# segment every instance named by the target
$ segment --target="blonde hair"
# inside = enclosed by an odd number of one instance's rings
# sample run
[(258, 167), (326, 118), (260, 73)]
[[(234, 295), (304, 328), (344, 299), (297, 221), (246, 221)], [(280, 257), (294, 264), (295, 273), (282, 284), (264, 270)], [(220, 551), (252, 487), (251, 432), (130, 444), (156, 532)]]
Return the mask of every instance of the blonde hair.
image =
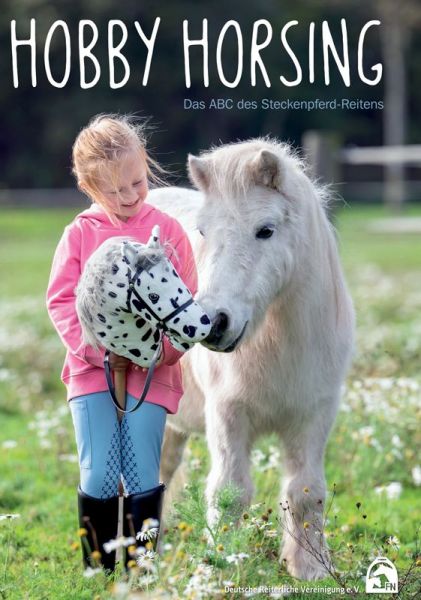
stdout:
[(145, 162), (148, 181), (156, 185), (166, 185), (162, 177), (167, 172), (146, 152), (146, 122), (129, 115), (101, 114), (92, 118), (88, 125), (81, 130), (77, 137), (73, 146), (72, 155), (73, 166), (72, 171), (76, 178), (79, 189), (89, 196), (92, 201), (101, 205), (113, 221), (117, 221), (115, 215), (116, 207), (101, 194), (100, 184), (106, 176), (112, 181), (117, 178), (118, 161), (130, 150), (138, 151), (140, 156)]

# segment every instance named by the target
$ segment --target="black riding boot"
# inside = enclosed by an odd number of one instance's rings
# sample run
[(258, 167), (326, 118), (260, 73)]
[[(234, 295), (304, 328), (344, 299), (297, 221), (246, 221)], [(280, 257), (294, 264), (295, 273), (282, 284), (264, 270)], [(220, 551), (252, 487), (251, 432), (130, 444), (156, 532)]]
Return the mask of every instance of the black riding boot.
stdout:
[[(115, 550), (107, 554), (103, 547), (104, 543), (116, 539), (117, 535), (118, 517), (118, 505), (119, 497), (117, 496), (107, 499), (98, 499), (85, 494), (79, 487), (78, 494), (79, 524), (81, 528), (86, 529), (87, 535), (81, 537), (83, 560), (85, 567), (94, 567), (101, 563), (106, 570), (113, 571), (115, 567)], [(92, 556), (93, 552), (100, 552), (99, 560)]]
[[(155, 550), (157, 545), (162, 509), (163, 499), (163, 495), (165, 488), (165, 484), (161, 484), (150, 490), (138, 494), (134, 494), (124, 498), (123, 536), (127, 537), (131, 537), (135, 538), (137, 548), (141, 547), (148, 548), (148, 542), (152, 544), (152, 549)], [(129, 561), (136, 559), (132, 556), (127, 551), (125, 562), (126, 568)], [(157, 524), (152, 521), (148, 523), (148, 518), (158, 522)]]

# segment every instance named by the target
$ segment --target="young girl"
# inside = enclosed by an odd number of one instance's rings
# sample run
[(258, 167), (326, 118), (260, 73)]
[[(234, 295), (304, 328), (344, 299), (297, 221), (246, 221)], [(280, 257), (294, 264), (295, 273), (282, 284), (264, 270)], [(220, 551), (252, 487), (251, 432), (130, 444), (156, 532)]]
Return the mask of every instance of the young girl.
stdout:
[[(65, 385), (75, 430), (80, 468), (80, 483), (78, 491), (79, 521), (81, 529), (84, 566), (101, 562), (106, 569), (114, 570), (116, 552), (106, 553), (102, 545), (117, 536), (118, 491), (121, 478), (124, 485), (124, 536), (135, 536), (146, 519), (160, 519), (164, 485), (159, 483), (160, 454), (167, 412), (175, 413), (182, 393), (180, 368), (178, 362), (181, 355), (165, 340), (159, 366), (156, 370), (145, 402), (133, 413), (124, 415), (120, 423), (108, 392), (103, 366), (105, 350), (97, 351), (82, 343), (80, 327), (75, 308), (75, 289), (87, 259), (104, 240), (113, 236), (125, 236), (147, 243), (153, 225), (159, 224), (162, 242), (168, 242), (175, 251), (170, 257), (176, 269), (194, 296), (197, 290), (197, 275), (191, 247), (185, 232), (177, 221), (147, 203), (148, 181), (160, 181), (153, 171), (160, 171), (159, 165), (147, 154), (143, 128), (124, 116), (102, 115), (94, 118), (78, 135), (73, 148), (73, 169), (79, 188), (92, 199), (92, 206), (81, 213), (66, 227), (55, 254), (47, 294), (47, 304), (50, 317), (67, 350), (62, 376)], [(127, 359), (111, 353), (110, 365), (113, 370), (126, 370), (126, 408), (131, 408), (143, 390), (146, 374)]]

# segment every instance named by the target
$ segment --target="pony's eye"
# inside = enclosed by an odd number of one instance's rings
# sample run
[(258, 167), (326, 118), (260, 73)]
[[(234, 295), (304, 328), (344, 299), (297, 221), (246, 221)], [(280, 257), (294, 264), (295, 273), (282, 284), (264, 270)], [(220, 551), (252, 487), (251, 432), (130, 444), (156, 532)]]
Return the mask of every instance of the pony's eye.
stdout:
[(199, 228), (197, 229), (202, 237), (204, 237), (204, 232), (200, 229)]
[(271, 227), (265, 226), (258, 230), (256, 234), (256, 238), (261, 239), (266, 239), (270, 238), (273, 234), (275, 230)]

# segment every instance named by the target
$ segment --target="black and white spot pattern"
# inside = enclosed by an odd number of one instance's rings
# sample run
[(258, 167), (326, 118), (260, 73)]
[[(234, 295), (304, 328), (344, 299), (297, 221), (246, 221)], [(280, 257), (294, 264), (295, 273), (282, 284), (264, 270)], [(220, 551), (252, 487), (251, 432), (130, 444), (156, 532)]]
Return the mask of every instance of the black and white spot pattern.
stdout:
[[(146, 245), (119, 238), (111, 238), (102, 244), (93, 254), (87, 262), (77, 289), (77, 309), (83, 332), (85, 342), (93, 345), (97, 343), (143, 367), (149, 366), (159, 341), (158, 321), (171, 314), (191, 297), (190, 292), (165, 254), (163, 249), (157, 246), (159, 238), (155, 235), (153, 239), (154, 246), (150, 246), (151, 240)], [(190, 306), (175, 315), (167, 324), (168, 329), (165, 333), (174, 347), (182, 352), (191, 348), (193, 343), (201, 341), (208, 335), (211, 325), (209, 318), (197, 303), (193, 302)], [(134, 285), (134, 290), (129, 290), (130, 279)]]

